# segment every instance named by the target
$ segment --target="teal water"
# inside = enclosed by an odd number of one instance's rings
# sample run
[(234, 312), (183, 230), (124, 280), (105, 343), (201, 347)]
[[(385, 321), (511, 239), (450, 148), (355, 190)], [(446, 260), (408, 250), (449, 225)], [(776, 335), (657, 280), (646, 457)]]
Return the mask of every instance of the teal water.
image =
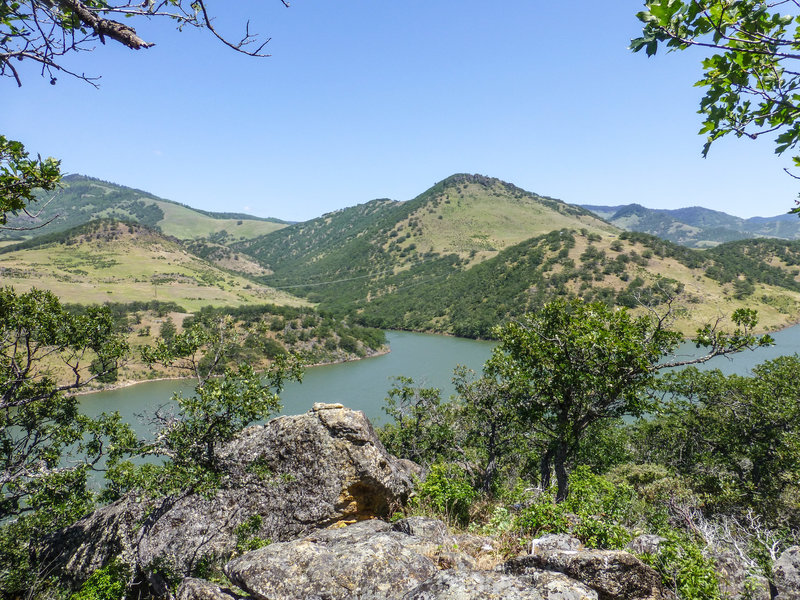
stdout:
[[(380, 423), (386, 416), (381, 407), (394, 378), (400, 376), (412, 377), (417, 385), (440, 388), (445, 399), (455, 392), (451, 380), (455, 366), (464, 365), (479, 372), (492, 351), (493, 343), (451, 337), (401, 332), (386, 332), (392, 350), (387, 354), (352, 362), (307, 368), (302, 383), (290, 382), (281, 394), (283, 409), (282, 414), (300, 414), (310, 409), (315, 402), (340, 403), (350, 408), (363, 411), (374, 422)], [(81, 407), (87, 415), (96, 415), (104, 411), (119, 411), (125, 421), (132, 424), (142, 434), (148, 429), (139, 416), (154, 412), (159, 406), (168, 406), (173, 392), (191, 393), (195, 384), (189, 379), (147, 382), (120, 389), (90, 394), (81, 397)]]
[[(385, 421), (386, 415), (382, 410), (383, 402), (395, 376), (411, 376), (418, 385), (441, 388), (445, 399), (455, 392), (451, 380), (454, 367), (460, 364), (479, 371), (491, 352), (493, 343), (449, 337), (401, 332), (387, 332), (392, 351), (385, 355), (348, 363), (308, 368), (302, 383), (290, 383), (281, 395), (283, 406), (282, 414), (297, 414), (305, 412), (316, 402), (341, 403), (350, 408), (364, 411), (368, 418), (378, 423)], [(138, 415), (151, 414), (160, 406), (169, 405), (172, 394), (177, 391), (189, 394), (194, 390), (192, 381), (148, 382), (121, 389), (87, 395), (81, 398), (82, 407), (87, 414), (94, 415), (104, 411), (118, 410), (125, 420), (133, 425), (144, 435), (148, 428)], [(753, 366), (769, 359), (786, 354), (800, 353), (800, 325), (773, 334), (776, 346), (741, 353), (730, 357), (717, 357), (700, 368), (718, 368), (727, 374), (747, 374)], [(688, 342), (678, 350), (676, 356), (684, 357), (696, 355), (698, 351)]]
[[(800, 354), (800, 324), (769, 335), (775, 339), (775, 345), (761, 348), (751, 351), (745, 351), (733, 355), (717, 357), (699, 366), (700, 369), (718, 369), (727, 375), (733, 374), (748, 375), (753, 367), (763, 362), (785, 355)], [(687, 358), (703, 355), (703, 348), (698, 349), (688, 341), (682, 345), (676, 353), (676, 357)]]

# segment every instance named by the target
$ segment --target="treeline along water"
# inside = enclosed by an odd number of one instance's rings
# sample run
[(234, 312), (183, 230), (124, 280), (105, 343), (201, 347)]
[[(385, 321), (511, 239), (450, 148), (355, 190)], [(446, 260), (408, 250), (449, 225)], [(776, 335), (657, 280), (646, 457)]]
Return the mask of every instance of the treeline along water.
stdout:
[[(449, 397), (454, 391), (451, 379), (456, 365), (464, 365), (478, 372), (492, 351), (493, 343), (459, 338), (402, 332), (388, 332), (387, 337), (392, 349), (389, 354), (353, 362), (309, 368), (302, 383), (290, 383), (281, 395), (283, 407), (282, 414), (297, 414), (305, 412), (316, 402), (341, 403), (350, 408), (363, 411), (374, 422), (379, 423), (385, 419), (382, 407), (393, 378), (399, 376), (412, 377), (418, 385), (441, 388), (443, 398)], [(116, 410), (142, 434), (146, 434), (147, 426), (137, 416), (151, 414), (159, 407), (169, 403), (173, 393), (192, 394), (194, 384), (190, 379), (148, 382), (126, 388), (86, 395), (81, 400), (83, 410), (90, 415)], [(701, 367), (707, 369), (718, 368), (727, 374), (747, 374), (754, 365), (782, 355), (800, 353), (800, 325), (773, 334), (777, 345), (750, 352), (746, 351), (731, 357), (717, 357)], [(696, 356), (700, 351), (690, 343), (686, 343), (675, 353), (682, 357)]]

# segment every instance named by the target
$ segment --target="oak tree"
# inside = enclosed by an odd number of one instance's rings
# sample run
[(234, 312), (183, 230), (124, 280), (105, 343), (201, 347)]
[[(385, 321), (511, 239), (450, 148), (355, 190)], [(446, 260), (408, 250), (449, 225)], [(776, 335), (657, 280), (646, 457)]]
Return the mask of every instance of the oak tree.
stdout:
[[(755, 139), (764, 135), (776, 134), (776, 154), (796, 149), (800, 136), (800, 19), (796, 0), (779, 0), (771, 2), (760, 0), (646, 0), (644, 9), (637, 16), (643, 24), (642, 35), (631, 42), (631, 49), (636, 52), (643, 50), (651, 57), (661, 47), (676, 51), (695, 47), (704, 49), (711, 54), (702, 60), (704, 75), (697, 85), (707, 88), (698, 111), (705, 117), (700, 133), (707, 136), (703, 151), (705, 157), (714, 141), (728, 134)], [(800, 155), (792, 157), (795, 165), (800, 166)], [(800, 205), (791, 212), (800, 213)]]
[(557, 500), (564, 501), (568, 494), (568, 466), (590, 428), (599, 422), (630, 415), (637, 416), (646, 410), (648, 403), (642, 392), (652, 381), (659, 370), (669, 367), (706, 362), (713, 357), (772, 343), (770, 336), (755, 337), (751, 331), (758, 321), (753, 310), (739, 310), (732, 316), (737, 328), (732, 334), (719, 331), (718, 323), (700, 329), (694, 341), (707, 349), (703, 356), (685, 360), (665, 360), (682, 340), (681, 334), (670, 329), (670, 314), (633, 316), (627, 309), (613, 309), (602, 303), (588, 303), (577, 299), (572, 301), (554, 301), (514, 322), (509, 323), (497, 331), (500, 341), (484, 369), (486, 374), (502, 382), (521, 419), (544, 443), (541, 471), (542, 482), (547, 484), (552, 468), (557, 479)]

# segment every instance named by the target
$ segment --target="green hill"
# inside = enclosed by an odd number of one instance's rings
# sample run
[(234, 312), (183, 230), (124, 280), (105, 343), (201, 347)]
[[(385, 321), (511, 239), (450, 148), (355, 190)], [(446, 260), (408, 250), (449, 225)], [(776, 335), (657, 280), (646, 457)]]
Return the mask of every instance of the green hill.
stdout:
[(193, 254), (176, 239), (167, 237), (156, 230), (140, 224), (102, 220), (83, 225), (66, 232), (58, 232), (0, 249), (0, 281), (21, 291), (34, 287), (52, 290), (65, 302), (82, 304), (157, 300), (176, 303), (190, 310), (206, 306), (235, 306), (250, 303), (302, 306), (309, 303), (284, 292), (279, 292), (238, 273), (222, 268)]
[(64, 178), (58, 190), (54, 194), (40, 195), (39, 201), (30, 208), (38, 217), (33, 220), (24, 215), (9, 218), (8, 227), (38, 227), (28, 231), (0, 230), (0, 239), (23, 239), (70, 229), (97, 219), (109, 218), (140, 223), (181, 239), (211, 238), (215, 241), (226, 243), (263, 235), (286, 226), (285, 222), (274, 219), (267, 219), (233, 213), (215, 213), (199, 210), (160, 198), (146, 192), (79, 175), (71, 175)]
[(584, 229), (598, 235), (608, 235), (617, 230), (581, 208), (528, 192), (494, 178), (462, 174), (449, 177), (411, 201), (377, 200), (331, 213), (310, 221), (293, 225), (271, 234), (234, 245), (235, 249), (252, 256), (274, 273), (263, 280), (273, 286), (286, 289), (341, 310), (362, 299), (391, 290), (410, 275), (438, 276), (477, 264), (530, 237), (563, 228)]
[[(315, 304), (335, 315), (347, 315), (365, 325), (488, 337), (493, 326), (556, 297), (584, 297), (639, 310), (642, 303), (656, 302), (666, 294), (679, 292), (690, 308), (677, 324), (687, 334), (704, 322), (742, 307), (758, 308), (764, 328), (776, 328), (797, 321), (800, 305), (800, 242), (764, 238), (723, 243), (701, 252), (643, 233), (622, 231), (584, 209), (528, 192), (494, 178), (462, 174), (449, 177), (414, 199), (403, 202), (382, 199), (336, 211), (307, 222), (288, 225), (267, 221), (239, 219), (245, 215), (204, 213), (133, 190), (82, 177), (70, 177), (57, 206), (67, 223), (105, 215), (137, 217), (138, 225), (107, 218), (64, 231), (58, 230), (12, 244), (0, 242), (0, 279), (22, 290), (34, 285), (52, 290), (68, 302), (91, 303), (172, 300), (192, 311), (206, 305), (225, 306), (270, 303), (284, 305)], [(683, 211), (707, 228), (727, 227), (729, 215), (696, 209)], [(237, 238), (213, 228), (239, 221), (244, 228), (266, 227), (269, 234)], [(625, 215), (655, 222), (667, 218), (661, 213), (641, 213), (634, 205)], [(178, 232), (184, 239), (163, 234), (164, 230)]]

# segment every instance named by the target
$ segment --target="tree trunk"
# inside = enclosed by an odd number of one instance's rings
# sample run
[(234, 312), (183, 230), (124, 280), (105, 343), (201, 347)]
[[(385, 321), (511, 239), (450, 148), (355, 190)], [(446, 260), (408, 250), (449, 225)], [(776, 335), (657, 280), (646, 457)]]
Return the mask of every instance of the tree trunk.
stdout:
[(491, 493), (493, 484), (497, 469), (497, 461), (495, 456), (491, 456), (488, 461), (484, 475), (482, 489), (483, 493), (487, 495)]
[(543, 491), (547, 490), (550, 486), (551, 476), (551, 466), (552, 452), (549, 445), (540, 459), (540, 479), (541, 487)]
[(566, 500), (569, 490), (568, 478), (566, 468), (567, 449), (566, 444), (562, 441), (557, 441), (555, 451), (554, 462), (557, 485), (556, 503)]

